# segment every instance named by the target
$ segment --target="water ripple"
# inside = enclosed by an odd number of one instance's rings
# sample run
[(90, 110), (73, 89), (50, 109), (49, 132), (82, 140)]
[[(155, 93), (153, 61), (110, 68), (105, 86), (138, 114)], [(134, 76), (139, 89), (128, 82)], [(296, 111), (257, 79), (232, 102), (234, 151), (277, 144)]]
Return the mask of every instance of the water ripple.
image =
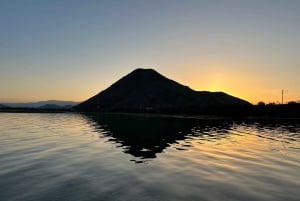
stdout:
[(92, 201), (97, 200), (114, 201), (123, 200), (166, 200), (178, 201), (183, 200), (270, 200), (287, 201), (298, 200), (300, 196), (300, 177), (299, 173), (300, 165), (300, 123), (282, 122), (237, 122), (230, 120), (200, 120), (129, 115), (92, 115), (70, 114), (17, 114), (0, 113), (0, 195), (1, 201), (70, 200)]

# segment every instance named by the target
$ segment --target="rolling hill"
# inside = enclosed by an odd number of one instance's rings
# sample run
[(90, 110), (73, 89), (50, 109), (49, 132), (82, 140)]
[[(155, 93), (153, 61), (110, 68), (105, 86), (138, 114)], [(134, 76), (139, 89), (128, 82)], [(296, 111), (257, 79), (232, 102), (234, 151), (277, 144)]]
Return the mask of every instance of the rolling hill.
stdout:
[(7, 106), (13, 108), (33, 108), (48, 107), (50, 105), (54, 106), (55, 104), (57, 107), (64, 108), (70, 108), (78, 104), (78, 102), (70, 101), (51, 100), (46, 100), (48, 101), (29, 102), (19, 103), (1, 103), (2, 105)]

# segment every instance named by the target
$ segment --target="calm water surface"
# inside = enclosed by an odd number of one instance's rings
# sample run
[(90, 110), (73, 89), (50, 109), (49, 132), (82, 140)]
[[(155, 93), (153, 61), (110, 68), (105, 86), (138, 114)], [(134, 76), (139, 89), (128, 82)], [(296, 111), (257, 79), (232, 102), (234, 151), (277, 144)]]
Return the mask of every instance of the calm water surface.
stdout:
[(99, 116), (76, 114), (36, 114), (0, 113), (0, 201), (65, 201), (180, 201), (184, 200), (191, 201), (257, 200), (280, 201), (299, 201), (300, 197), (300, 122), (261, 122), (240, 122), (225, 120), (199, 120), (142, 116), (111, 115)]

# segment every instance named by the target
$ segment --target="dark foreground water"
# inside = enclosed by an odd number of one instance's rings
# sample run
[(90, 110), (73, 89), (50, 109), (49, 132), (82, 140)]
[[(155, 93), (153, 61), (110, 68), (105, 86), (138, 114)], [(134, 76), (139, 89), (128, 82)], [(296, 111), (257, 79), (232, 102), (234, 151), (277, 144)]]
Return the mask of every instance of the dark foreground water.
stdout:
[(271, 122), (267, 121), (238, 122), (226, 120), (196, 120), (188, 119), (117, 115), (103, 116), (89, 116), (78, 114), (18, 114), (0, 113), (0, 201), (67, 201), (186, 201), (200, 200), (225, 201), (243, 200), (294, 201), (300, 201), (300, 122), (294, 121)]

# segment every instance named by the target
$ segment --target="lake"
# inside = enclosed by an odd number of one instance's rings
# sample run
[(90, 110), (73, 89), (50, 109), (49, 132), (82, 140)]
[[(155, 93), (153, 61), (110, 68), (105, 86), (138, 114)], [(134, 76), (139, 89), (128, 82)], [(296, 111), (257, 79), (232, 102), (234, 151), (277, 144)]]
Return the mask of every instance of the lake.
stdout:
[(300, 120), (257, 120), (238, 121), (227, 119), (201, 119), (177, 118), (142, 115), (88, 115), (72, 113), (0, 113), (0, 201), (7, 201), (78, 201), (222, 201), (254, 200), (271, 201), (299, 201), (300, 195)]

